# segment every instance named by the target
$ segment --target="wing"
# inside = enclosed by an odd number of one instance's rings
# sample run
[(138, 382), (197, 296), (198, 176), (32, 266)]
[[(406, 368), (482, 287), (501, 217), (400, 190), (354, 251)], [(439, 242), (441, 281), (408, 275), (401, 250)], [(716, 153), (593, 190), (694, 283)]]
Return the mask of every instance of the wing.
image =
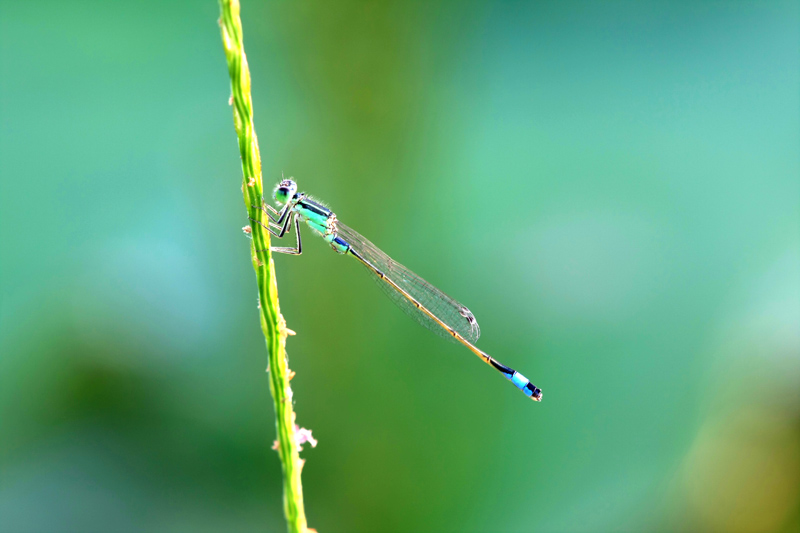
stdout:
[(470, 342), (474, 343), (480, 337), (480, 329), (476, 319), (470, 310), (388, 256), (367, 239), (351, 228), (337, 221), (337, 235), (346, 241), (355, 252), (359, 255), (371, 276), (375, 279), (379, 286), (396, 305), (422, 325), (437, 334), (454, 342), (458, 342), (447, 330), (417, 307), (414, 303), (379, 276), (375, 270), (382, 272), (384, 276), (400, 287), (438, 318)]

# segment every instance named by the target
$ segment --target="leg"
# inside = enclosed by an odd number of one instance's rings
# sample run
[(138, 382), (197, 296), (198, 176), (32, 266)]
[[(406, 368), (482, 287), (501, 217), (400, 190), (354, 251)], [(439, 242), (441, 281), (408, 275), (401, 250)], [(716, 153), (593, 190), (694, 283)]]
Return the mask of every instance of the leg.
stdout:
[(255, 219), (251, 217), (250, 216), (249, 220), (254, 223), (256, 223), (263, 227), (263, 228), (267, 230), (274, 236), (278, 237), (278, 234), (275, 229), (274, 231), (271, 226), (275, 226), (275, 228), (280, 229), (277, 225), (276, 227), (272, 222), (268, 223), (271, 224), (268, 226)]
[[(293, 213), (286, 217), (281, 228), (277, 224), (273, 224), (270, 220), (269, 225), (265, 225), (262, 223), (252, 218), (250, 220), (259, 224), (277, 238), (283, 238), (286, 233), (291, 222), (293, 218), (296, 218)], [(273, 226), (277, 229), (273, 230), (271, 226)]]
[(268, 216), (270, 220), (280, 225), (289, 212), (289, 206), (288, 202), (280, 211), (278, 211), (270, 205), (263, 202), (261, 206), (250, 206), (253, 208), (257, 208), (263, 210)]
[(266, 208), (264, 210), (271, 220), (279, 224), (282, 222), (283, 218), (288, 212), (288, 205), (283, 207), (279, 213), (275, 208), (268, 204), (264, 204)]
[[(269, 221), (269, 229), (271, 230), (272, 234), (277, 236), (274, 231), (280, 231), (281, 227), (271, 221)], [(257, 223), (266, 229), (268, 227), (267, 226), (253, 218), (249, 218), (250, 221), (253, 222)]]
[(296, 232), (296, 241), (297, 243), (295, 248), (287, 247), (271, 247), (270, 249), (272, 252), (289, 254), (290, 255), (300, 255), (302, 252), (301, 236), (300, 235), (299, 219), (295, 215), (294, 219)]

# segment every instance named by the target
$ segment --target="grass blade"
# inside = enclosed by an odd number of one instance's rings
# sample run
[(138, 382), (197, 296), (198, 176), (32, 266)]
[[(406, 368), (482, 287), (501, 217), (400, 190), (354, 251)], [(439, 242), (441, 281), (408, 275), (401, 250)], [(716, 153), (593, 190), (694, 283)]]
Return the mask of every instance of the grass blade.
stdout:
[[(270, 234), (258, 224), (253, 224), (251, 254), (258, 286), (261, 327), (264, 334), (269, 355), (270, 389), (275, 405), (278, 452), (282, 464), (284, 487), (284, 510), (290, 532), (306, 532), (307, 528), (303, 499), (301, 479), (302, 462), (299, 457), (299, 446), (295, 430), (295, 416), (292, 403), (292, 393), (289, 383), (290, 376), (285, 351), (286, 337), (290, 333), (280, 312), (274, 264), (270, 251)], [(242, 189), (246, 208), (251, 218), (267, 224), (266, 217), (261, 209), (251, 207), (261, 205), (263, 189), (260, 154), (253, 121), (252, 99), (250, 88), (250, 75), (243, 43), (239, 0), (220, 0), (221, 13), (220, 24), (231, 83), (233, 113), (242, 163), (243, 177)]]

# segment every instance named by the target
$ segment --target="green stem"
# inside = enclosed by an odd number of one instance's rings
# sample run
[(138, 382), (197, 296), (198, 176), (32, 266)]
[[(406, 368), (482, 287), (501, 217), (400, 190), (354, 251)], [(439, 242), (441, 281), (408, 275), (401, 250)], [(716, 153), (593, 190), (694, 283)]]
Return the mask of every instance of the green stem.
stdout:
[[(289, 384), (290, 374), (287, 364), (285, 349), (286, 337), (290, 333), (280, 312), (274, 265), (270, 251), (270, 235), (259, 223), (252, 226), (252, 239), (251, 256), (258, 284), (261, 326), (264, 334), (269, 355), (270, 388), (275, 407), (278, 450), (283, 469), (284, 491), (284, 509), (290, 533), (306, 533), (307, 527), (302, 492), (301, 475), (302, 463), (299, 457), (299, 448), (294, 429), (295, 419), (292, 404), (292, 392)], [(220, 23), (231, 83), (233, 112), (242, 163), (243, 177), (242, 190), (246, 207), (250, 217), (263, 223), (268, 223), (263, 211), (255, 206), (260, 206), (262, 201), (262, 183), (260, 154), (253, 122), (252, 101), (250, 86), (250, 75), (243, 43), (239, 0), (220, 0), (221, 12)]]

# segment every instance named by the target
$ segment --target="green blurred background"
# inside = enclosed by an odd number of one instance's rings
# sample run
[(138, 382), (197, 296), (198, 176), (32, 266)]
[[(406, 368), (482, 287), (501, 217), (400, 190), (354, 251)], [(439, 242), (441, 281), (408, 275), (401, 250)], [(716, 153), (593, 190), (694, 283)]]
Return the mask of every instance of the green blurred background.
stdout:
[[(544, 391), (544, 402), (534, 405), (462, 347), (441, 341), (394, 308), (354, 261), (338, 256), (307, 231), (303, 257), (276, 257), (282, 310), (296, 336), (288, 344), (299, 424), (312, 430), (320, 446), (302, 451), (308, 523), (321, 531), (799, 531), (800, 523), (800, 10), (797, 2), (707, 3), (275, 2), (245, 0), (242, 12), (266, 187), (285, 174), (397, 259), (470, 307), (483, 327), (479, 346), (528, 376)], [(227, 75), (214, 2), (1, 2), (0, 25), (0, 531), (284, 531), (279, 461), (270, 447), (275, 431), (248, 239)]]

